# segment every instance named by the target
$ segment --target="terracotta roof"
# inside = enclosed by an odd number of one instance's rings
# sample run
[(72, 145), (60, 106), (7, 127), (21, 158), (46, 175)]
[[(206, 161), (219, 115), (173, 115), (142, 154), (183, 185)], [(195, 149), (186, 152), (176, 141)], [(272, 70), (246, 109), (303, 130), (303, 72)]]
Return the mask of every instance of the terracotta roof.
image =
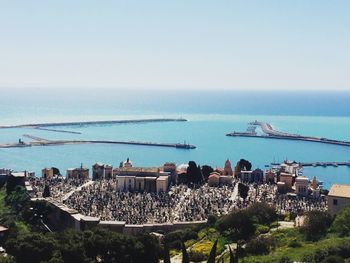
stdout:
[(208, 178), (215, 177), (220, 177), (220, 174), (216, 173), (217, 172), (212, 172), (209, 176)]
[(331, 188), (328, 195), (330, 196), (334, 196), (341, 197), (350, 198), (350, 185), (333, 184)]

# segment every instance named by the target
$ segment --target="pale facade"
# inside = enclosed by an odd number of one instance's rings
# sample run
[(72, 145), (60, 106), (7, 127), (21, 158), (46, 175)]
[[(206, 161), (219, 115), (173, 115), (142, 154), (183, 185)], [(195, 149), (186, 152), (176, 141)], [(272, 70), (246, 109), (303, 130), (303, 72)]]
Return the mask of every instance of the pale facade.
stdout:
[(85, 179), (89, 178), (89, 169), (87, 168), (81, 167), (79, 168), (68, 168), (66, 174), (67, 178), (72, 179)]
[(295, 193), (299, 196), (307, 196), (308, 194), (309, 183), (309, 179), (303, 176), (298, 176), (295, 181)]
[(219, 178), (219, 184), (222, 185), (232, 185), (233, 180), (233, 176), (229, 176), (221, 175)]
[(329, 192), (327, 197), (328, 209), (331, 215), (333, 215), (337, 213), (343, 209), (347, 206), (350, 205), (350, 185), (333, 184)]
[(97, 163), (92, 166), (92, 178), (93, 180), (106, 179), (111, 179), (113, 174), (113, 168), (111, 165), (99, 163)]
[(159, 192), (163, 192), (167, 191), (168, 187), (168, 177), (166, 176), (161, 176), (157, 178), (156, 183), (156, 191)]
[(46, 179), (49, 179), (54, 177), (54, 173), (53, 168), (43, 168), (42, 171), (42, 177)]
[(156, 192), (167, 191), (169, 184), (169, 172), (164, 172), (157, 168), (130, 167), (123, 167), (121, 168), (117, 168), (113, 170), (113, 175), (117, 181), (117, 187), (119, 191), (137, 191)]
[(293, 185), (293, 174), (287, 173), (281, 173), (280, 176), (280, 180), (278, 181), (283, 182), (284, 182), (287, 189), (291, 189)]

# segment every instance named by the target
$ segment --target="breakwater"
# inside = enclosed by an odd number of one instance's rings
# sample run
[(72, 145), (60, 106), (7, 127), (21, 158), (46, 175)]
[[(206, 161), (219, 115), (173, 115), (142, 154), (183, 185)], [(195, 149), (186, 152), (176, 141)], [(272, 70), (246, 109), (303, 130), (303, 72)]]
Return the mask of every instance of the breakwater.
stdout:
[(159, 143), (149, 142), (127, 141), (122, 141), (100, 140), (48, 140), (41, 138), (35, 138), (34, 136), (26, 135), (25, 137), (36, 139), (36, 141), (30, 142), (25, 142), (21, 141), (17, 143), (0, 144), (0, 148), (19, 148), (23, 147), (42, 146), (53, 146), (73, 144), (119, 144), (132, 145), (147, 146), (164, 147), (168, 147), (182, 149), (194, 149), (197, 147), (189, 144), (181, 143)]
[(248, 124), (251, 125), (260, 126), (264, 134), (260, 135), (250, 132), (235, 132), (226, 134), (226, 136), (239, 137), (249, 137), (269, 139), (295, 140), (310, 142), (314, 142), (326, 144), (330, 144), (350, 147), (350, 141), (335, 140), (333, 139), (323, 138), (308, 136), (304, 136), (297, 134), (292, 134), (275, 130), (272, 127), (269, 123), (268, 123), (256, 121)]
[(35, 127), (35, 129), (47, 131), (56, 132), (64, 133), (77, 134), (83, 134), (80, 132), (73, 131), (58, 129), (47, 128), (39, 127)]
[[(330, 166), (334, 167), (343, 166), (349, 166), (350, 168), (350, 162), (301, 162), (297, 163), (301, 166), (306, 167), (326, 167)], [(276, 166), (281, 165), (278, 163), (271, 163), (271, 165)]]
[(97, 125), (101, 125), (122, 124), (144, 123), (161, 122), (183, 122), (187, 121), (187, 119), (181, 118), (155, 118), (151, 119), (140, 119), (120, 120), (116, 120), (86, 121), (64, 122), (58, 122), (38, 123), (30, 124), (8, 125), (4, 125), (0, 126), (0, 128), (38, 128), (47, 127), (68, 126), (78, 126)]

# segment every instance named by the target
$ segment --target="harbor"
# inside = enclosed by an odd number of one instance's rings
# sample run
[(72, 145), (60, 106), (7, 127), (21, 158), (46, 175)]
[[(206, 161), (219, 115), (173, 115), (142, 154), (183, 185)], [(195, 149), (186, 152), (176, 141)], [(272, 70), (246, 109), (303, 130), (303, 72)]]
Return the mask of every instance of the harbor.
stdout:
[[(330, 144), (350, 147), (350, 141), (346, 141), (324, 138), (308, 136), (305, 136), (297, 134), (293, 134), (275, 130), (270, 124), (265, 122), (261, 122), (257, 120), (249, 123), (249, 126), (246, 132), (235, 132), (226, 134), (226, 136), (237, 137), (247, 137), (258, 138), (271, 139), (294, 140), (321, 143), (326, 144)], [(260, 126), (264, 134), (258, 134), (249, 127)]]

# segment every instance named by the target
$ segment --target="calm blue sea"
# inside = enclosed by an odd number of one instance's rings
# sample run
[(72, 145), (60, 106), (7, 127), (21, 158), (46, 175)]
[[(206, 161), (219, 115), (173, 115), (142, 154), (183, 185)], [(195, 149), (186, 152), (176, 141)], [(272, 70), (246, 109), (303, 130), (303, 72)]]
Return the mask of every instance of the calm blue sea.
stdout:
[[(11, 124), (62, 121), (128, 119), (163, 117), (184, 117), (189, 122), (103, 125), (84, 127), (61, 127), (65, 129), (82, 132), (81, 135), (50, 132), (31, 129), (0, 129), (0, 143), (17, 142), (19, 138), (28, 141), (22, 134), (29, 134), (50, 139), (91, 139), (126, 140), (161, 142), (186, 142), (196, 145), (198, 149), (192, 150), (138, 146), (116, 145), (74, 145), (0, 149), (0, 166), (17, 170), (31, 170), (40, 175), (41, 168), (54, 166), (65, 172), (68, 167), (78, 167), (82, 163), (88, 167), (98, 161), (115, 165), (129, 157), (135, 165), (146, 166), (158, 166), (169, 160), (180, 164), (193, 160), (202, 165), (222, 166), (228, 157), (233, 163), (242, 158), (250, 160), (254, 167), (263, 167), (273, 161), (293, 160), (305, 162), (318, 161), (350, 161), (350, 147), (346, 147), (306, 142), (226, 137), (226, 133), (234, 131), (244, 131), (250, 121), (259, 120), (269, 122), (277, 129), (293, 133), (346, 140), (350, 141), (350, 93), (342, 92), (238, 92), (218, 91), (214, 92), (182, 91), (156, 91), (116, 90), (99, 89), (93, 90), (51, 90), (39, 89), (23, 90), (14, 90), (1, 90), (0, 104), (1, 124)], [(310, 177), (316, 176), (322, 180), (327, 188), (334, 183), (350, 183), (350, 167), (305, 168), (304, 175)]]

